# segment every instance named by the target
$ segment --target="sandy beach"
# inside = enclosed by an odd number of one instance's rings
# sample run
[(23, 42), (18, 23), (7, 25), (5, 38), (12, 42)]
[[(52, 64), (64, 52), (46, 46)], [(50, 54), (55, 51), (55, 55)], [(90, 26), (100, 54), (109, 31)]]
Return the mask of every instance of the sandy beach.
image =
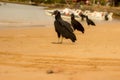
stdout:
[(90, 27), (85, 24), (84, 23), (85, 30), (85, 34), (83, 34), (77, 31), (75, 31), (75, 33), (77, 37), (77, 41), (73, 44), (70, 40), (64, 39), (64, 40), (63, 44), (53, 44), (53, 42), (57, 42), (57, 36), (55, 31), (54, 30), (54, 26), (48, 27), (36, 27), (22, 28), (2, 29), (0, 31), (0, 80), (22, 80), (20, 79), (29, 80), (35, 80), (33, 79), (40, 80), (91, 80), (119, 80), (120, 78), (120, 36), (119, 38), (120, 31), (119, 22), (112, 22), (114, 23), (107, 22), (109, 23), (102, 24), (98, 24), (98, 25), (94, 27)]
[[(54, 29), (53, 20), (52, 18), (50, 25), (41, 26), (43, 25), (41, 21), (39, 22), (40, 18), (38, 18), (38, 22), (34, 21), (28, 21), (28, 25), (27, 23), (20, 25), (28, 20), (27, 19), (32, 17), (25, 18), (27, 17), (25, 15), (24, 17), (26, 20), (22, 22), (17, 23), (13, 21), (12, 23), (4, 21), (1, 18), (0, 23), (0, 35), (0, 80), (120, 80), (120, 36), (119, 38), (120, 32), (120, 21), (109, 21), (97, 22), (95, 27), (91, 26), (86, 26), (88, 25), (84, 22), (80, 22), (84, 25), (85, 31), (84, 35), (81, 32), (77, 31), (74, 32), (77, 38), (77, 42), (73, 43), (68, 39), (64, 39), (62, 44), (53, 44), (58, 41), (57, 35)], [(31, 8), (27, 7), (31, 12)], [(37, 14), (40, 12), (33, 12)], [(7, 26), (4, 29), (3, 26)]]

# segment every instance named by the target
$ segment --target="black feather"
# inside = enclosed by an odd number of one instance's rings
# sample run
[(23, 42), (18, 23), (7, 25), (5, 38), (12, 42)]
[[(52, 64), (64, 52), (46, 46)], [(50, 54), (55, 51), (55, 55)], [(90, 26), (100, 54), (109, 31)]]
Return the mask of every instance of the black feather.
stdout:
[(61, 15), (59, 11), (57, 10), (52, 13), (55, 15), (54, 27), (55, 25), (55, 30), (57, 33), (59, 39), (61, 36), (67, 39), (69, 39), (73, 42), (77, 41), (76, 40), (76, 38), (75, 34), (74, 34), (72, 29), (70, 23), (68, 23), (68, 22), (63, 20), (61, 17)]
[(89, 16), (86, 16), (86, 21), (88, 25), (90, 25), (97, 26), (95, 24), (92, 20), (87, 17)]
[(81, 17), (81, 21), (84, 21), (84, 17), (85, 18), (87, 17), (82, 13), (80, 13), (79, 16)]
[(84, 28), (81, 23), (76, 20), (74, 14), (71, 14), (71, 23), (73, 27), (74, 30), (77, 30), (82, 32), (83, 34), (85, 30), (84, 29)]

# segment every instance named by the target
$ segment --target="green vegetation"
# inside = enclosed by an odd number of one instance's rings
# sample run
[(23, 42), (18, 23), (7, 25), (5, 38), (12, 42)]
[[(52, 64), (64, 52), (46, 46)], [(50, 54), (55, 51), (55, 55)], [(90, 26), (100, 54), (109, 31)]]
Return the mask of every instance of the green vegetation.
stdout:
[[(72, 2), (75, 0), (0, 0), (3, 1), (13, 2), (22, 3), (30, 3), (31, 2), (35, 4), (45, 3), (48, 4), (61, 3), (59, 4), (63, 3), (62, 4), (68, 3), (66, 4), (73, 4), (76, 2)], [(101, 5), (105, 6), (107, 3), (107, 1), (105, 0), (88, 0), (91, 2), (91, 6), (93, 4), (98, 4), (99, 1), (100, 4)], [(110, 5), (113, 6), (120, 6), (120, 1), (118, 0), (110, 0)], [(86, 3), (82, 1), (84, 0), (79, 0), (81, 4), (82, 4)]]
[[(18, 2), (29, 2), (32, 1), (30, 2), (41, 3), (65, 3), (65, 0), (8, 0), (6, 1)], [(7, 0), (2, 0), (5, 1)]]

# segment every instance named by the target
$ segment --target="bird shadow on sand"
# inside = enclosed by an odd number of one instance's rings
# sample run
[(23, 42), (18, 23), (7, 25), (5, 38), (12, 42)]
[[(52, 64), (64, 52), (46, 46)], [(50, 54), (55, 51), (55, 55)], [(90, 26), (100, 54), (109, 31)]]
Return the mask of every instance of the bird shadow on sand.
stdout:
[(51, 42), (51, 44), (56, 44), (67, 45), (75, 45), (77, 43), (73, 43), (65, 42), (62, 43), (58, 42)]
[(61, 44), (63, 43), (57, 42), (50, 42), (53, 44)]

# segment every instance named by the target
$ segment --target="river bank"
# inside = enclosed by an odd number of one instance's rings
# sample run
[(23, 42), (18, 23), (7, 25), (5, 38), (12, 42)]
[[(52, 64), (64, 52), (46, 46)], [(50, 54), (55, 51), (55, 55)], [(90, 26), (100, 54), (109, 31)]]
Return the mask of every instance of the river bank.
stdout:
[(55, 31), (53, 26), (49, 27), (36, 27), (22, 28), (4, 29), (0, 29), (0, 77), (1, 80), (6, 80), (10, 79), (15, 80), (19, 80), (23, 79), (28, 80), (41, 80), (39, 79), (46, 80), (76, 80), (100, 80), (104, 79), (109, 80), (119, 80), (120, 78), (120, 48), (119, 43), (120, 45), (120, 37), (117, 36), (120, 34), (120, 26), (119, 28), (120, 23), (118, 22), (112, 23), (96, 24), (98, 25), (94, 27), (90, 27), (85, 24), (83, 24), (85, 28), (85, 34), (83, 34), (77, 31), (75, 31), (75, 33), (77, 37), (77, 42), (73, 43), (69, 40), (65, 39), (63, 40), (63, 44), (53, 44), (53, 42), (57, 42), (57, 35)]
[[(116, 19), (120, 19), (120, 7), (116, 7), (106, 6), (102, 6), (98, 5), (100, 6), (96, 5), (91, 6), (89, 5), (80, 5), (78, 6), (83, 6), (78, 8), (78, 9), (85, 10), (98, 11), (103, 11), (104, 13), (104, 11), (108, 12), (112, 12), (113, 13), (113, 17)], [(45, 9), (53, 9), (58, 8), (58, 9), (62, 8), (63, 9), (67, 7), (72, 8), (76, 8), (77, 3), (76, 5), (75, 3), (73, 4), (72, 4), (69, 6), (65, 4), (58, 4), (60, 3), (52, 4), (46, 4), (42, 3), (36, 4), (32, 4), (29, 2), (23, 2), (11, 1), (13, 2), (9, 1), (11, 2), (7, 2), (5, 3), (10, 3), (23, 4), (28, 5), (39, 6), (48, 7)]]
[[(81, 32), (77, 31), (74, 32), (77, 38), (77, 42), (73, 43), (68, 39), (63, 39), (63, 44), (53, 44), (58, 41), (57, 35), (54, 29), (54, 17), (45, 15), (44, 10), (43, 8), (34, 6), (30, 6), (11, 4), (7, 3), (9, 4), (2, 6), (0, 6), (1, 12), (1, 16), (0, 31), (0, 80), (22, 80), (20, 79), (27, 80), (105, 80), (120, 80), (120, 36), (119, 38), (120, 32), (120, 23), (118, 20), (97, 22), (95, 27), (91, 26), (88, 26), (85, 22), (81, 22), (85, 29), (85, 33), (83, 35)], [(8, 15), (8, 13), (10, 14), (12, 12), (12, 16)], [(7, 22), (7, 20), (11, 21), (13, 22)], [(5, 29), (2, 27), (6, 26), (6, 28)], [(6, 17), (7, 14), (8, 16)], [(42, 19), (44, 18), (45, 20)], [(5, 21), (2, 20), (4, 19)], [(45, 26), (42, 25), (44, 24)]]
[[(120, 19), (120, 7), (114, 7), (106, 6), (108, 7), (104, 6), (100, 6), (94, 5), (95, 6), (84, 5), (80, 5), (83, 6), (76, 9), (84, 10), (82, 11), (87, 10), (94, 11), (107, 12), (112, 12), (113, 14), (113, 18), (118, 19)], [(45, 9), (53, 9), (57, 8), (61, 9), (62, 8), (63, 9), (69, 6), (66, 5), (64, 4), (39, 4), (40, 6), (49, 7)], [(76, 8), (75, 5), (76, 4), (72, 5), (68, 8)]]

